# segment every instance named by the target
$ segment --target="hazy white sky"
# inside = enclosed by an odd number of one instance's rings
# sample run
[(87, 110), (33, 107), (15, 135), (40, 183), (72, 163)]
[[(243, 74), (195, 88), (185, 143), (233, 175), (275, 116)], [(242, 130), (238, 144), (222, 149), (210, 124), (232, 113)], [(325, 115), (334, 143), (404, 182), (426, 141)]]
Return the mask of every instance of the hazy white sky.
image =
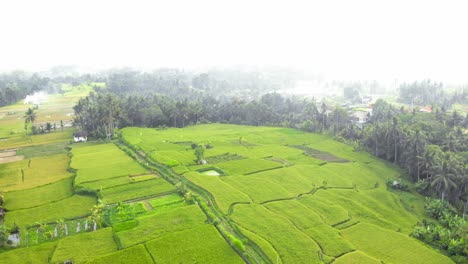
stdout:
[(345, 1), (270, 1), (209, 1), (205, 0), (187, 1), (160, 1), (44, 0), (1, 0), (0, 5), (0, 70), (20, 69), (37, 70), (60, 64), (75, 64), (87, 67), (139, 66), (144, 67), (159, 67), (163, 66), (192, 67), (220, 65), (271, 65), (292, 66), (347, 79), (363, 79), (386, 78), (415, 79), (428, 78), (440, 80), (468, 81), (468, 3), (464, 1), (395, 1)]

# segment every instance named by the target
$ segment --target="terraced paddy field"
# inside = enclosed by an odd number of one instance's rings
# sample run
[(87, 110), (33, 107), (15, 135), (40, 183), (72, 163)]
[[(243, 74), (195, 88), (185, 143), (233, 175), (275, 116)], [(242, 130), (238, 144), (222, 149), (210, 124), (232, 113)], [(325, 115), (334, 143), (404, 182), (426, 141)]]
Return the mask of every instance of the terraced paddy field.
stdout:
[[(83, 183), (92, 182), (117, 178), (123, 176), (137, 175), (149, 172), (113, 144), (99, 144), (97, 145), (93, 145), (82, 147), (73, 148), (72, 151), (73, 157), (71, 167), (77, 170), (77, 175), (74, 183), (79, 186)], [(94, 187), (101, 188), (98, 184)]]
[[(311, 134), (291, 129), (212, 124), (178, 129), (174, 128), (162, 130), (137, 128), (126, 128), (121, 131), (124, 142), (133, 148), (144, 152), (148, 158), (157, 163), (166, 164), (195, 186), (209, 193), (215, 204), (212, 208), (237, 230), (248, 246), (261, 248), (266, 263), (453, 263), (449, 258), (409, 236), (414, 225), (423, 218), (423, 198), (414, 193), (388, 190), (385, 183), (389, 180), (397, 180), (404, 172), (365, 153), (357, 151), (324, 135)], [(211, 146), (205, 149), (206, 165), (196, 164), (192, 144)], [(206, 169), (225, 172), (218, 176), (202, 174)], [(155, 242), (148, 244), (149, 252), (154, 252), (150, 245), (162, 245)]]

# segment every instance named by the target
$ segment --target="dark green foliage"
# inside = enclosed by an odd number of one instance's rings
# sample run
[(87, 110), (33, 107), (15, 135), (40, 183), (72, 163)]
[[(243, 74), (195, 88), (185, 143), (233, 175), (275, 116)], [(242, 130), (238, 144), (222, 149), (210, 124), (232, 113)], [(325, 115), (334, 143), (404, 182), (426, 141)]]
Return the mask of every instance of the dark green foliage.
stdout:
[(196, 157), (196, 160), (198, 164), (202, 164), (201, 163), (204, 159), (205, 148), (204, 147), (199, 145), (200, 146), (197, 146), (194, 153)]
[(49, 144), (32, 146), (19, 149), (17, 152), (17, 155), (24, 155), (26, 159), (28, 159), (41, 156), (46, 156), (58, 154), (63, 154), (67, 153), (66, 145), (67, 147), (68, 143), (64, 142), (66, 143), (60, 142), (62, 143)]
[[(457, 260), (460, 257), (468, 258), (468, 225), (463, 218), (459, 217), (454, 209), (445, 201), (431, 198), (426, 198), (425, 205), (425, 213), (439, 221), (437, 222), (430, 222), (425, 220), (417, 225), (411, 234), (411, 236), (445, 250), (452, 256), (457, 257), (453, 260)], [(464, 262), (456, 262), (460, 264)]]
[(306, 146), (300, 145), (292, 145), (289, 147), (300, 149), (304, 151), (304, 155), (329, 162), (337, 162), (341, 163), (344, 162), (348, 162), (350, 161), (334, 156), (333, 154), (326, 152), (317, 150)]
[(237, 154), (225, 153), (223, 154), (214, 156), (206, 157), (205, 159), (208, 164), (212, 164), (234, 160), (245, 159), (246, 157), (241, 156)]

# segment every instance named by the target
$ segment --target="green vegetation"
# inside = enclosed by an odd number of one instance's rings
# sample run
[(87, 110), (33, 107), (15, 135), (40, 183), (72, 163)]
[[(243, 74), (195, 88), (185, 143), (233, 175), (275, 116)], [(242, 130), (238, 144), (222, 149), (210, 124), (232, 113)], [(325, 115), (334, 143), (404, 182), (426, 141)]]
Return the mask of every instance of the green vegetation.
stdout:
[(146, 173), (147, 171), (113, 144), (102, 144), (100, 145), (96, 145), (72, 149), (73, 157), (71, 165), (73, 168), (77, 170), (77, 176), (75, 180), (76, 185), (86, 182), (114, 178), (127, 175), (128, 176)]
[(381, 264), (382, 262), (368, 256), (362, 252), (358, 251), (355, 251), (344, 255), (340, 257), (334, 262), (332, 263), (341, 264)]
[(73, 188), (72, 186), (73, 178), (70, 177), (56, 182), (31, 189), (27, 189), (23, 190), (7, 192), (4, 194), (5, 198), (5, 202), (4, 207), (11, 211), (35, 207), (59, 201), (64, 199), (73, 195)]
[(183, 197), (182, 197), (178, 194), (171, 194), (169, 195), (163, 196), (152, 199), (148, 201), (150, 205), (154, 208), (160, 207), (176, 203), (179, 203), (183, 201)]
[(213, 156), (207, 157), (205, 159), (208, 164), (213, 164), (221, 162), (225, 162), (229, 161), (236, 160), (244, 159), (245, 157), (235, 154), (227, 153), (222, 154)]
[(104, 200), (108, 203), (115, 203), (121, 201), (125, 201), (141, 197), (145, 197), (155, 195), (172, 191), (175, 191), (175, 188), (162, 178), (147, 180), (114, 187), (110, 188), (104, 189), (100, 192)]
[[(248, 252), (257, 248), (244, 241), (249, 239), (262, 249), (265, 254), (270, 260), (284, 263), (327, 262), (341, 258), (353, 261), (386, 260), (360, 246), (342, 232), (363, 224), (374, 224), (392, 236), (405, 234), (409, 244), (419, 243), (409, 236), (414, 225), (424, 217), (422, 197), (411, 192), (387, 189), (385, 184), (388, 180), (401, 178), (404, 172), (369, 155), (322, 135), (311, 134), (289, 129), (265, 127), (250, 127), (214, 124), (177, 129), (158, 130), (135, 128), (122, 129), (122, 140), (131, 147), (144, 152), (153, 159), (154, 153), (169, 152), (174, 164), (184, 164), (173, 168), (183, 173), (182, 178), (190, 181), (186, 188), (201, 188), (209, 194), (210, 203), (214, 202), (217, 206), (203, 205), (204, 210), (209, 211), (214, 223), (222, 225), (210, 211), (214, 211), (238, 227)], [(188, 146), (169, 143), (168, 139), (187, 142), (206, 142), (207, 137), (212, 147), (204, 150), (207, 157), (224, 157), (226, 153), (234, 153), (245, 158), (217, 162), (215, 168), (211, 165), (197, 165), (185, 155), (193, 150)], [(218, 168), (226, 172), (228, 176), (204, 176), (200, 171)], [(444, 258), (432, 249), (425, 248), (435, 255)], [(304, 155), (304, 151), (309, 152), (313, 157)], [(155, 144), (162, 151), (154, 151)], [(301, 146), (300, 150), (290, 146)], [(334, 162), (325, 163), (322, 159)], [(352, 254), (356, 250), (360, 253)]]
[(354, 246), (349, 242), (341, 237), (339, 232), (335, 229), (325, 224), (321, 224), (307, 229), (303, 232), (312, 238), (320, 245), (325, 255), (337, 257), (349, 252), (354, 251)]
[(58, 143), (50, 144), (36, 145), (22, 148), (17, 151), (17, 155), (24, 155), (25, 159), (28, 159), (43, 156), (47, 156), (59, 154), (65, 154), (69, 151), (65, 148), (70, 144), (67, 142), (60, 142)]
[(160, 238), (147, 242), (148, 249), (157, 263), (229, 263), (244, 263), (242, 259), (228, 245), (212, 225), (205, 225), (190, 229), (165, 235)]
[(391, 263), (432, 263), (436, 264), (449, 263), (453, 263), (449, 258), (437, 253), (426, 246), (406, 235), (378, 227), (374, 225), (361, 223), (343, 230), (341, 232), (344, 238), (348, 239), (359, 250), (364, 252), (370, 256), (376, 259)]
[(197, 185), (201, 186), (209, 192), (214, 196), (217, 203), (221, 210), (226, 213), (231, 205), (236, 202), (251, 202), (250, 198), (246, 195), (234, 188), (219, 177), (208, 177), (195, 172), (189, 172), (184, 175), (185, 177)]
[(430, 222), (425, 220), (417, 225), (411, 234), (411, 236), (440, 248), (448, 251), (449, 255), (453, 256), (457, 259), (466, 259), (468, 255), (468, 243), (466, 242), (468, 237), (468, 226), (463, 218), (458, 216), (453, 208), (445, 201), (437, 200), (439, 199), (426, 198), (425, 209), (426, 214), (439, 221), (436, 223)]
[(15, 224), (21, 227), (34, 224), (37, 222), (46, 222), (55, 221), (59, 219), (66, 219), (88, 215), (91, 207), (96, 204), (96, 199), (93, 197), (74, 195), (74, 196), (55, 202), (43, 205), (28, 209), (13, 211), (8, 213), (5, 218), (4, 224), (9, 227)]
[(120, 176), (122, 177), (117, 177), (108, 179), (100, 180), (85, 182), (80, 184), (79, 187), (81, 187), (98, 191), (98, 190), (110, 188), (115, 186), (119, 186), (129, 184), (132, 182), (130, 177), (128, 176)]
[(243, 228), (254, 231), (259, 236), (267, 240), (278, 252), (283, 263), (303, 263), (308, 262), (317, 263), (320, 261), (319, 256), (320, 249), (316, 242), (299, 230), (287, 219), (266, 209), (260, 205), (237, 205), (231, 218)]
[(283, 167), (282, 165), (268, 160), (260, 159), (240, 159), (216, 164), (216, 165), (228, 174), (230, 175), (249, 174), (254, 173), (260, 171), (264, 171)]
[(279, 257), (278, 253), (272, 245), (266, 240), (261, 237), (255, 233), (241, 227), (239, 227), (239, 228), (244, 235), (262, 249), (262, 251), (266, 254), (268, 258), (274, 262), (279, 264), (283, 262), (281, 260)]
[(67, 260), (73, 260), (74, 263), (82, 263), (93, 259), (99, 256), (117, 251), (117, 246), (113, 239), (112, 228), (105, 228), (95, 231), (81, 234), (64, 238), (58, 242), (56, 250), (54, 252), (51, 262), (54, 263), (62, 263)]
[(0, 164), (0, 177), (2, 180), (0, 187), (4, 191), (8, 191), (28, 189), (44, 185), (63, 179), (71, 177), (71, 173), (67, 172), (68, 158), (67, 156), (63, 154), (43, 157), (33, 158), (29, 160), (24, 160), (11, 163)]
[(25, 248), (16, 249), (0, 254), (0, 264), (22, 264), (24, 263), (39, 264), (47, 263), (50, 259), (57, 245), (57, 240), (52, 242), (44, 243), (39, 245)]
[(109, 254), (103, 256), (92, 260), (86, 263), (93, 264), (107, 264), (111, 263), (116, 264), (120, 264), (118, 263), (125, 264), (129, 263), (136, 264), (145, 264), (154, 263), (150, 255), (146, 249), (144, 245), (141, 244), (128, 248)]
[(200, 209), (195, 205), (190, 205), (192, 206), (179, 207), (142, 217), (138, 218), (138, 224), (135, 228), (123, 231), (117, 233), (123, 247), (128, 247), (153, 239), (157, 238), (169, 233), (180, 231), (197, 227), (197, 226), (204, 225), (206, 218)]

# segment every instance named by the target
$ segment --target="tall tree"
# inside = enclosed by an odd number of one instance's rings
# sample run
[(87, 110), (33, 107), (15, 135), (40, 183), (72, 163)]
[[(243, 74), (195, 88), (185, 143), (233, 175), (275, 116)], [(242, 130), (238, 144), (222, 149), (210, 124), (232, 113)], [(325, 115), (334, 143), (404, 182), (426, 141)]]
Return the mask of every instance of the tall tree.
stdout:
[(29, 107), (25, 114), (25, 130), (27, 131), (28, 124), (31, 123), (33, 125), (37, 117), (35, 110)]

